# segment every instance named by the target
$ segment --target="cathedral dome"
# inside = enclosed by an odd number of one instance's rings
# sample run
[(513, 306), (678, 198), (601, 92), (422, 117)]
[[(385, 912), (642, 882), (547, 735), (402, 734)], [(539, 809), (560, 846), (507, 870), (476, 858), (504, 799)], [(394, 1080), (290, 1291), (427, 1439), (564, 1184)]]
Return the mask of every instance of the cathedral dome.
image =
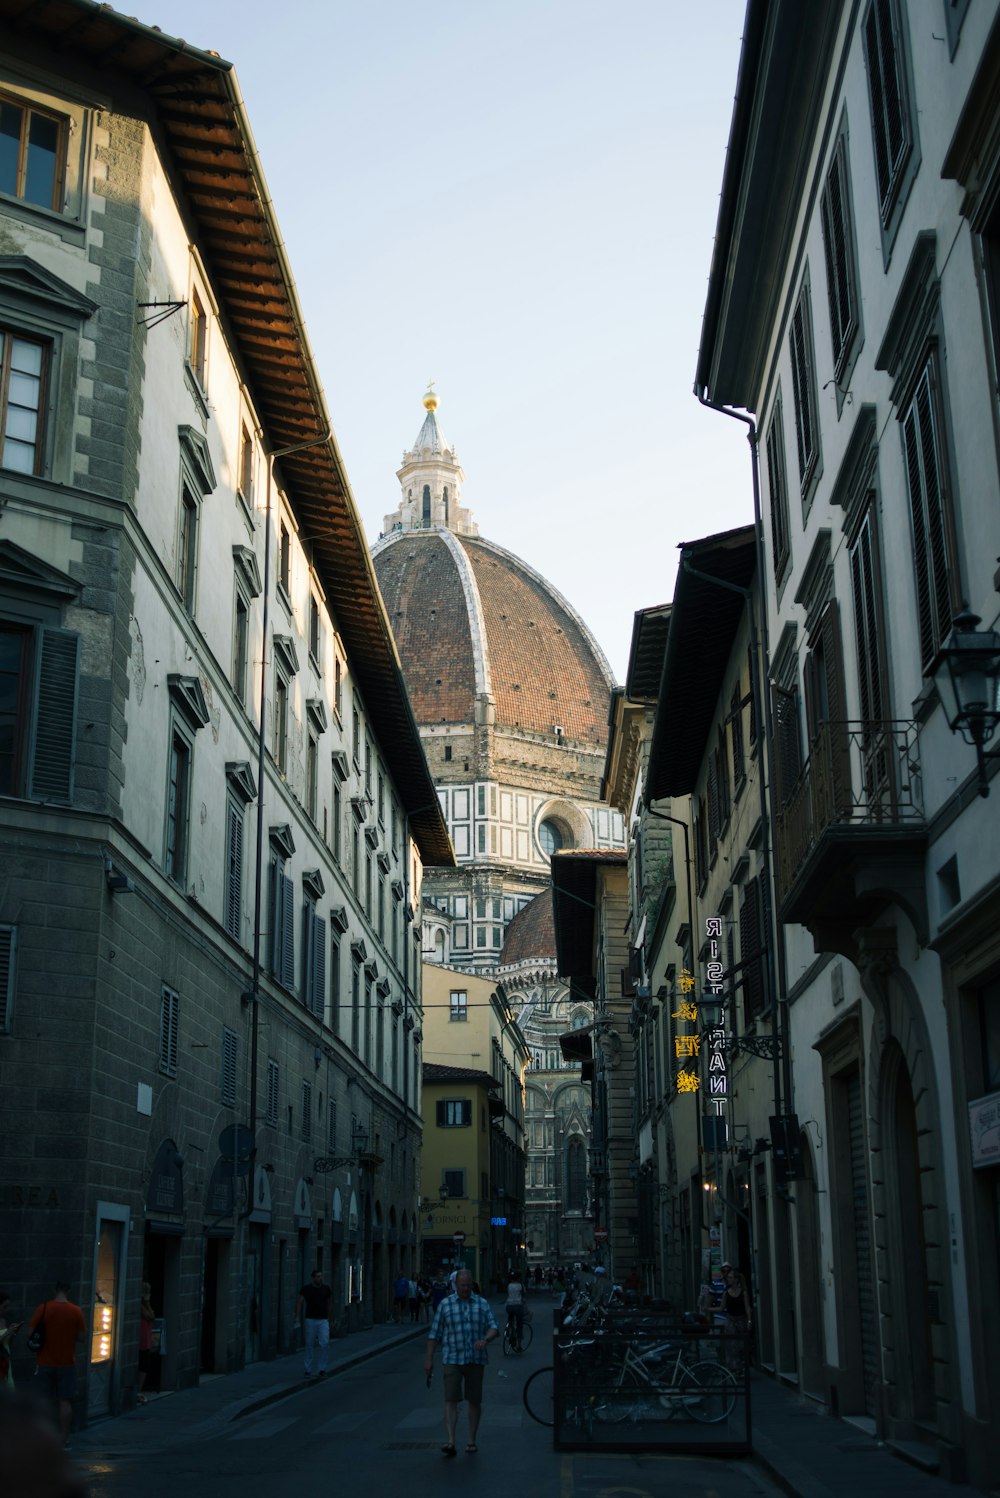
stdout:
[(477, 700), (490, 700), (495, 727), (546, 736), (558, 743), (568, 742), (604, 748), (612, 673), (598, 645), (576, 612), (546, 580), (512, 553), (484, 539), (440, 529), (390, 531), (374, 550), (375, 568), (404, 669), (418, 725), (470, 724), (477, 721)]

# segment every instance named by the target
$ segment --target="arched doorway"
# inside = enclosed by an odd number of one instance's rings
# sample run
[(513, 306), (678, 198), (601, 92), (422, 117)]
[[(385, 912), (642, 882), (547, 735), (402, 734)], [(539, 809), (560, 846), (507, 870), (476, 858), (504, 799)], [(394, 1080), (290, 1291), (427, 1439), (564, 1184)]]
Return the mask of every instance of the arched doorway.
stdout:
[(825, 1388), (825, 1334), (822, 1304), (822, 1265), (820, 1248), (816, 1169), (808, 1131), (800, 1134), (802, 1176), (796, 1183), (796, 1240), (798, 1267), (799, 1315), (801, 1343), (801, 1386), (805, 1392), (821, 1396)]

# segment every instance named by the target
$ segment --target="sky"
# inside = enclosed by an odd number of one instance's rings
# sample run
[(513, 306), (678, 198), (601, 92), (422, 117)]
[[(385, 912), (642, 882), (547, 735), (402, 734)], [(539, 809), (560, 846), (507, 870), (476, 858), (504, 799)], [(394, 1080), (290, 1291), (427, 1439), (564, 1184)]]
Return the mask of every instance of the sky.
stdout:
[(678, 543), (751, 521), (750, 459), (743, 426), (700, 406), (692, 393), (740, 48), (745, 0), (616, 0), (358, 0), (133, 0), (115, 7), (234, 63), (292, 269), (351, 487), (371, 541), (400, 499), (395, 472), (423, 422), (422, 395), (431, 379), (439, 396), (438, 421), (466, 473), (463, 493), (483, 536), (521, 556), (563, 593), (597, 637), (619, 682), (625, 678), (634, 611), (672, 598)]

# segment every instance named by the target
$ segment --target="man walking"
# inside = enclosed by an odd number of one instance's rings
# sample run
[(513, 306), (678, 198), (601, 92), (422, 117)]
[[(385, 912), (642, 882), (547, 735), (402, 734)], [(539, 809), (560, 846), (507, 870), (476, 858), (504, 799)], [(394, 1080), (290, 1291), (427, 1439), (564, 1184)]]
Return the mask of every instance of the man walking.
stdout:
[(44, 1343), (36, 1353), (36, 1380), (39, 1393), (50, 1401), (56, 1413), (59, 1430), (64, 1446), (68, 1446), (72, 1425), (72, 1403), (76, 1394), (76, 1346), (85, 1336), (85, 1323), (82, 1309), (68, 1299), (69, 1286), (65, 1281), (56, 1282), (54, 1298), (38, 1306), (31, 1317), (30, 1326), (31, 1333), (41, 1324), (44, 1329)]
[(476, 1439), (481, 1412), (484, 1370), (487, 1359), (486, 1347), (499, 1335), (497, 1324), (487, 1299), (472, 1293), (472, 1276), (468, 1269), (459, 1269), (455, 1282), (455, 1294), (443, 1300), (438, 1307), (427, 1339), (424, 1369), (429, 1382), (432, 1374), (436, 1345), (441, 1342), (444, 1385), (444, 1416), (447, 1441), (441, 1449), (444, 1457), (453, 1458), (456, 1454), (455, 1438), (459, 1403), (463, 1396), (468, 1404), (469, 1436), (466, 1452), (470, 1454), (477, 1452)]
[(323, 1377), (327, 1371), (328, 1351), (330, 1330), (329, 1321), (332, 1289), (323, 1282), (322, 1270), (316, 1269), (312, 1274), (310, 1283), (303, 1286), (298, 1297), (295, 1314), (295, 1327), (304, 1322), (304, 1376), (313, 1377), (313, 1349), (318, 1346), (316, 1377)]

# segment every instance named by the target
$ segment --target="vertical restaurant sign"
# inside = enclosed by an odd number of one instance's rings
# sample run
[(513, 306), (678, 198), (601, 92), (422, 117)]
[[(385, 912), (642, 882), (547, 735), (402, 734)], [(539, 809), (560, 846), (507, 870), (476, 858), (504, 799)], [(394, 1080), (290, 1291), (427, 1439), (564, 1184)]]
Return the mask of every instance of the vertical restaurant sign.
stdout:
[[(709, 1027), (705, 1033), (708, 1063), (708, 1094), (717, 1114), (724, 1112), (729, 1098), (729, 1082), (726, 1045), (727, 1035), (724, 1025)], [(725, 1015), (724, 990), (725, 970), (719, 955), (723, 924), (721, 916), (713, 916), (705, 919), (705, 936), (708, 949), (708, 959), (706, 963), (706, 986), (708, 991), (719, 1000)]]
[[(682, 1063), (696, 1061), (700, 1054), (701, 1037), (692, 1028), (675, 1034), (674, 1043), (675, 1059), (682, 1064), (674, 1075), (677, 1093), (698, 1093), (700, 1086), (700, 1078), (697, 1070)], [(677, 985), (681, 995), (680, 1005), (677, 1011), (672, 1012), (672, 1018), (691, 1027), (698, 1022), (697, 1006), (692, 996), (697, 981), (685, 967), (678, 976)]]

